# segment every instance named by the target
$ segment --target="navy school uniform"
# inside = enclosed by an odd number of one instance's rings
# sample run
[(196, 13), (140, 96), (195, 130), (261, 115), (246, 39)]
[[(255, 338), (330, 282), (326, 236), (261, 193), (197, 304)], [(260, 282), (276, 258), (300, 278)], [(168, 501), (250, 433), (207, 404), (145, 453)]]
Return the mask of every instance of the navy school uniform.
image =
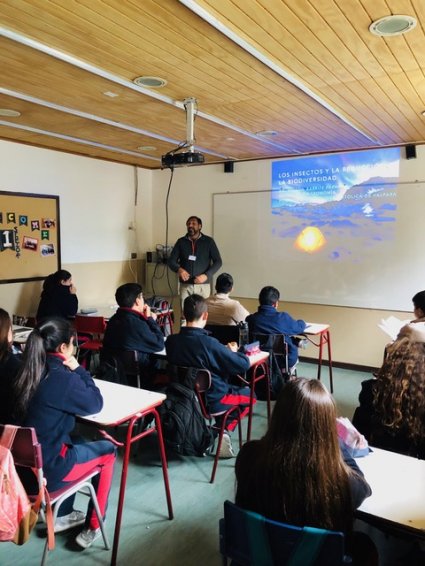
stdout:
[(211, 373), (211, 388), (205, 393), (209, 412), (214, 415), (224, 412), (232, 405), (240, 405), (247, 406), (249, 403), (250, 387), (239, 387), (229, 383), (229, 378), (238, 374), (244, 374), (250, 367), (250, 360), (245, 354), (233, 352), (214, 338), (210, 336), (206, 330), (194, 327), (183, 327), (179, 334), (175, 334), (168, 337), (166, 343), (167, 360), (174, 365), (208, 369)]

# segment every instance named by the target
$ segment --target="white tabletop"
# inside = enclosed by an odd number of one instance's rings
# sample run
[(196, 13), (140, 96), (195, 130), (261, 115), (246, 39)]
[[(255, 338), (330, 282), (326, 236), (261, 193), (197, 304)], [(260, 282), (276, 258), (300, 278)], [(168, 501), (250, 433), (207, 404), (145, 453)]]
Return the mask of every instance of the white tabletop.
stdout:
[[(108, 320), (114, 315), (118, 307), (117, 305), (106, 306), (105, 305), (101, 306), (91, 307), (86, 307), (88, 311), (92, 309), (96, 312), (85, 313), (80, 310), (77, 314), (80, 316), (101, 316)], [(84, 308), (81, 310), (85, 310)]]
[(355, 459), (372, 489), (372, 495), (364, 501), (359, 510), (360, 511), (411, 529), (418, 529), (423, 532), (418, 534), (425, 537), (425, 461), (372, 447), (373, 452), (363, 458)]
[(18, 325), (12, 325), (13, 339), (14, 342), (19, 343), (26, 343), (29, 334), (32, 332), (33, 328), (20, 326)]
[(330, 326), (329, 324), (314, 323), (306, 322), (306, 329), (300, 334), (312, 335), (316, 335), (328, 330)]
[(250, 361), (250, 367), (258, 363), (266, 361), (270, 355), (269, 352), (262, 351), (258, 351), (260, 352), (254, 354), (248, 355), (248, 357)]
[(126, 421), (136, 414), (147, 409), (160, 405), (167, 396), (164, 394), (136, 388), (101, 380), (95, 379), (94, 381), (101, 392), (104, 400), (104, 405), (102, 410), (97, 414), (80, 417), (82, 420), (104, 426), (109, 426), (121, 423)]

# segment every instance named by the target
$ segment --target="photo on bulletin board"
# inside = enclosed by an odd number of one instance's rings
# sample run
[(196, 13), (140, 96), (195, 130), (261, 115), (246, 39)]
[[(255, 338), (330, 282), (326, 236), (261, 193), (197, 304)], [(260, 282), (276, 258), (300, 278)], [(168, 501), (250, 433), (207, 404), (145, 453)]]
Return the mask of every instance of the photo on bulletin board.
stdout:
[(41, 195), (0, 191), (0, 283), (10, 283), (23, 281), (44, 279), (48, 275), (60, 269), (61, 264), (60, 249), (60, 235), (59, 196), (51, 195)]

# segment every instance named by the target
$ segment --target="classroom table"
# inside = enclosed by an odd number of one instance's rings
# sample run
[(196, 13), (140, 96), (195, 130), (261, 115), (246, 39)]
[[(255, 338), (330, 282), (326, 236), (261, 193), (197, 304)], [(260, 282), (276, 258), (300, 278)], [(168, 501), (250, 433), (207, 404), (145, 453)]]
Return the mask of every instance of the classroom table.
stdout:
[(366, 457), (355, 459), (372, 489), (372, 495), (366, 499), (356, 512), (357, 517), (381, 529), (387, 529), (404, 535), (409, 534), (425, 540), (425, 461), (377, 448), (372, 448), (372, 452)]
[[(167, 333), (172, 334), (173, 332), (173, 309), (169, 308), (167, 309), (152, 309), (152, 313), (158, 315), (156, 320), (165, 335)], [(102, 316), (107, 322), (116, 312), (119, 306), (115, 305), (105, 306), (93, 307), (93, 309), (83, 309), (77, 313), (80, 316)], [(94, 312), (81, 312), (85, 310), (91, 310)]]
[[(330, 326), (329, 324), (312, 323), (306, 322), (307, 326), (302, 335), (307, 337), (308, 341), (319, 348), (318, 368), (317, 379), (321, 380), (321, 371), (323, 356), (323, 346), (327, 344), (329, 374), (330, 392), (333, 393), (333, 385), (332, 362), (331, 349)], [(318, 337), (320, 341), (317, 343), (309, 336)]]
[(13, 341), (13, 342), (21, 345), (26, 343), (27, 340), (30, 333), (32, 332), (33, 328), (20, 326), (18, 325), (12, 325)]
[[(167, 464), (160, 418), (156, 409), (166, 398), (164, 394), (95, 379), (95, 383), (100, 390), (104, 400), (104, 405), (101, 411), (97, 414), (79, 417), (80, 421), (97, 426), (104, 437), (112, 441), (115, 445), (124, 447), (123, 461), (114, 535), (111, 564), (116, 565), (117, 558), (121, 524), (129, 462), (131, 445), (142, 438), (156, 431), (158, 435), (158, 439), (168, 511), (169, 520), (173, 519), (173, 511), (168, 476)], [(138, 433), (133, 434), (135, 424), (145, 416), (150, 414), (154, 416), (155, 426)], [(124, 442), (118, 441), (103, 429), (115, 427), (123, 424), (128, 425)]]

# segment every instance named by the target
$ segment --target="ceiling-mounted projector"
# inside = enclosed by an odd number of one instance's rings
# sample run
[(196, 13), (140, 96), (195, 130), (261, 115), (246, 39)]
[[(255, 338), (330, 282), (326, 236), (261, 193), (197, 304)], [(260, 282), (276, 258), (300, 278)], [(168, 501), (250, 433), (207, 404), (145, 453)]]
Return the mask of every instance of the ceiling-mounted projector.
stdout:
[[(162, 168), (172, 168), (187, 165), (204, 163), (205, 159), (203, 154), (194, 150), (194, 145), (195, 141), (194, 134), (194, 121), (196, 105), (196, 99), (192, 98), (186, 98), (183, 102), (186, 113), (186, 132), (187, 138), (184, 144), (162, 156), (161, 161)], [(180, 151), (187, 148), (190, 151)]]
[(171, 168), (185, 165), (196, 164), (204, 163), (205, 159), (203, 154), (199, 152), (189, 152), (177, 153), (173, 154), (171, 153), (163, 155), (161, 160), (161, 164), (163, 168)]

